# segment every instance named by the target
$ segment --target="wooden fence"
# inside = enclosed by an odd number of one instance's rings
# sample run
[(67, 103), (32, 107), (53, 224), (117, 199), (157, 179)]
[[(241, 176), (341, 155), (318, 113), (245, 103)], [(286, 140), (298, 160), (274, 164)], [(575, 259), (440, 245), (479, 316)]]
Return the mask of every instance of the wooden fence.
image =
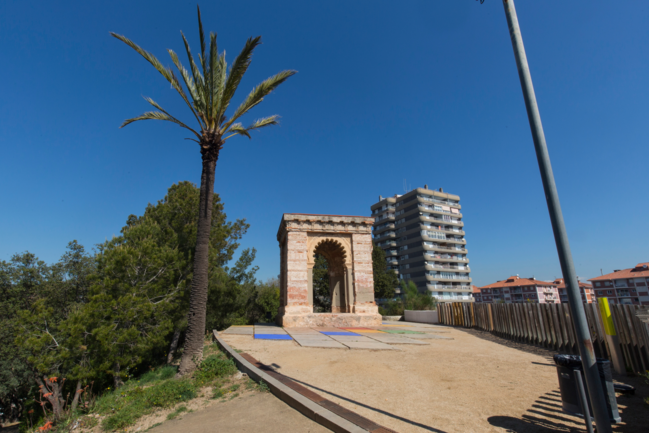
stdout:
[[(543, 304), (523, 303), (501, 304), (473, 303), (445, 303), (438, 304), (439, 319), (440, 323), (453, 326), (482, 329), (504, 338), (524, 343), (538, 345), (563, 353), (578, 354), (576, 335), (571, 318), (568, 304)], [(640, 375), (649, 369), (649, 333), (645, 324), (637, 317), (637, 313), (646, 314), (648, 307), (642, 306), (611, 304), (610, 308), (626, 366)], [(592, 340), (597, 357), (610, 359), (609, 352), (598, 305), (585, 303), (584, 306)]]

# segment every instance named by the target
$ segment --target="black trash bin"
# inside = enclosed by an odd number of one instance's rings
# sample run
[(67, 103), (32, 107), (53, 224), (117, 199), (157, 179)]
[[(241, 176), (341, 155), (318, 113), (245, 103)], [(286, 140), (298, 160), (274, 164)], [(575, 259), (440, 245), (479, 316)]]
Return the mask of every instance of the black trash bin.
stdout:
[[(567, 413), (582, 417), (584, 417), (581, 408), (578, 387), (575, 376), (575, 370), (582, 374), (583, 379), (583, 369), (580, 356), (576, 355), (554, 355), (554, 359), (557, 369), (563, 410)], [(610, 420), (614, 423), (619, 423), (621, 420), (618, 409), (612, 377), (610, 362), (605, 359), (597, 358), (596, 361), (603, 390)], [(587, 390), (586, 396), (591, 417), (593, 416), (593, 410)], [(585, 387), (585, 380), (583, 380)]]

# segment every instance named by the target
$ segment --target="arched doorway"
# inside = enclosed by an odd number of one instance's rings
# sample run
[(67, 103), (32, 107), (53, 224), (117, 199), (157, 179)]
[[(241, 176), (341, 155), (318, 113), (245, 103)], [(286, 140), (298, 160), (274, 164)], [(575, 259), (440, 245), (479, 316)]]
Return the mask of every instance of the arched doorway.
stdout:
[[(312, 295), (313, 305), (330, 306), (329, 311), (333, 313), (342, 313), (350, 311), (349, 287), (349, 273), (346, 265), (347, 259), (345, 250), (339, 241), (331, 239), (324, 239), (317, 244), (313, 251), (315, 265), (319, 256), (326, 260), (329, 288), (328, 299), (321, 299), (327, 295), (319, 292), (317, 282), (312, 282)], [(312, 278), (319, 276), (312, 273)]]
[[(350, 327), (361, 326), (378, 326), (382, 322), (374, 298), (374, 290), (372, 260), (372, 237), (371, 232), (374, 219), (370, 217), (330, 215), (284, 214), (277, 234), (280, 250), (280, 308), (277, 323), (285, 327), (342, 326)], [(331, 313), (314, 311), (314, 298), (313, 275), (316, 256), (322, 257), (326, 264), (326, 277), (329, 283), (332, 302)]]

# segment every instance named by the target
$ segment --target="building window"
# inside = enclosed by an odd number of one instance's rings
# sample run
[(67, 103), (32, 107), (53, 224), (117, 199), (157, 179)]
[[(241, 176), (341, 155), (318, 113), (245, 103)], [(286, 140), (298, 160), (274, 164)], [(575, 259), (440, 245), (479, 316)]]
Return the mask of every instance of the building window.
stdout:
[(613, 293), (613, 291), (611, 290), (607, 290), (607, 295), (612, 295)]
[(595, 282), (595, 286), (598, 287), (600, 287), (601, 283), (599, 282)]

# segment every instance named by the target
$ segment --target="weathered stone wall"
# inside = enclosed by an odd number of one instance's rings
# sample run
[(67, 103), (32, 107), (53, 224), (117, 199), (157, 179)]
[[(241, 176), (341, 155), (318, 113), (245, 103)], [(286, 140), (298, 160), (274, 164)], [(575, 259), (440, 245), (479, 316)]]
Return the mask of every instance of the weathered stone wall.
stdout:
[[(381, 324), (381, 318), (374, 300), (374, 291), (372, 265), (372, 248), (371, 229), (373, 221), (372, 217), (363, 217), (324, 215), (284, 214), (277, 236), (280, 246), (280, 312), (278, 321), (281, 326), (373, 326)], [(335, 308), (346, 312), (337, 311), (330, 313), (313, 313), (312, 272), (314, 251), (320, 243), (327, 240), (333, 240), (339, 246), (342, 269), (336, 270), (343, 273), (337, 281), (341, 290), (341, 306)]]

